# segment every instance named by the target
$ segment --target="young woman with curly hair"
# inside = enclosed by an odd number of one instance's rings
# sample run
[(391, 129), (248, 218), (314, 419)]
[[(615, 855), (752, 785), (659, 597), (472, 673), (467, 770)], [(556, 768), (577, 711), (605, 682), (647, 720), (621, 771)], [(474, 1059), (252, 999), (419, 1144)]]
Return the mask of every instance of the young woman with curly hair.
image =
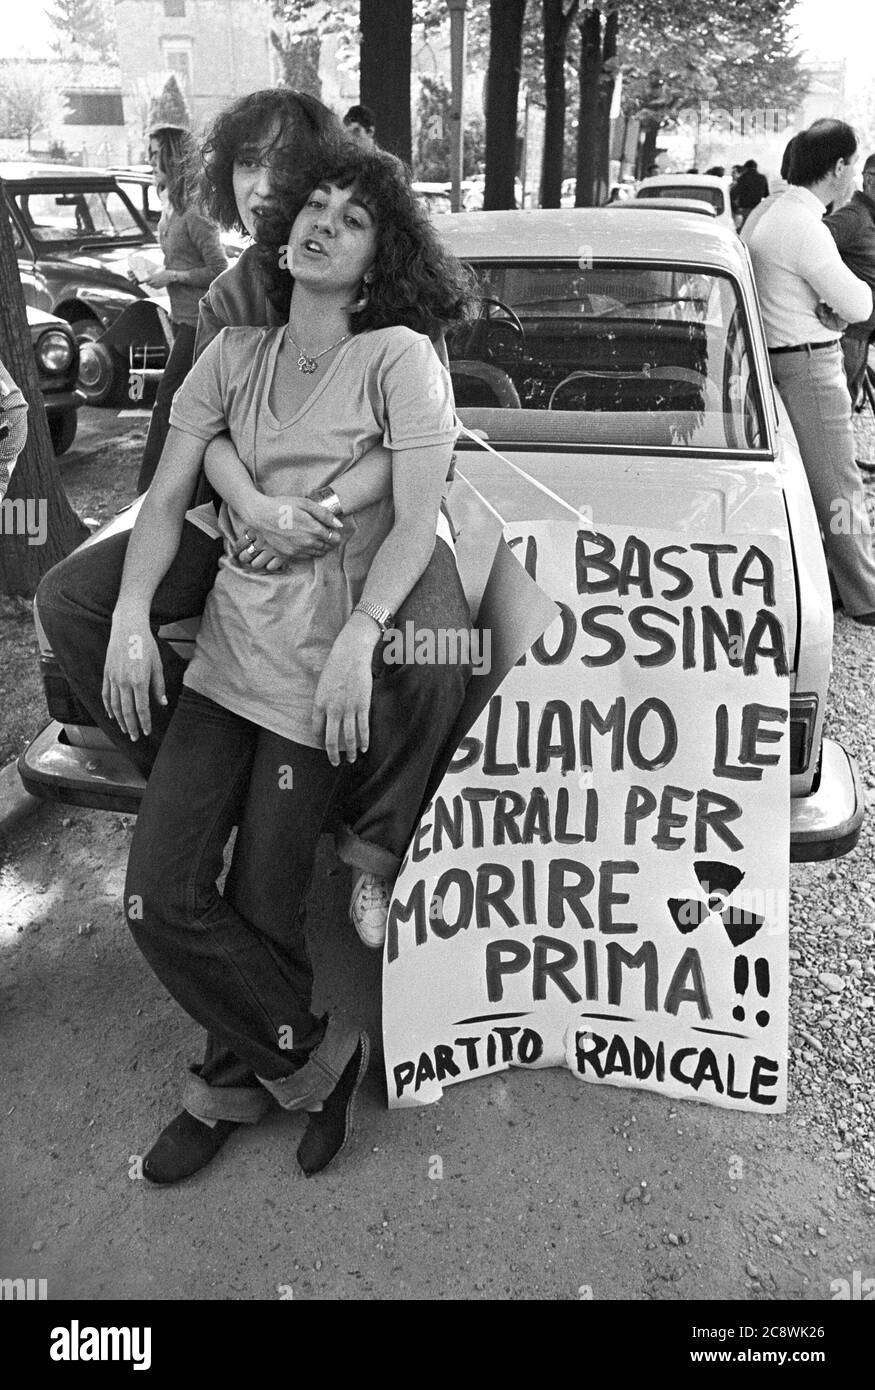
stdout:
[(191, 367), (194, 357), (199, 301), (204, 291), (229, 265), (221, 244), (218, 224), (199, 209), (194, 184), (196, 145), (189, 132), (180, 128), (159, 126), (149, 133), (149, 157), (157, 187), (163, 196), (164, 208), (157, 232), (165, 264), (145, 282), (153, 288), (167, 288), (170, 300), (173, 344), (155, 399), (137, 485), (138, 494), (147, 489), (157, 467), (169, 427), (169, 415), (173, 396)]
[[(355, 870), (349, 917), (363, 942), (374, 949), (383, 944), (391, 886), (415, 825), (431, 769), (450, 732), (463, 699), (469, 669), (464, 665), (385, 664), (375, 657), (370, 748), (348, 768), (333, 820), (338, 856)], [(157, 639), (163, 669), (152, 690), (143, 688), (135, 705), (113, 712), (102, 699), (105, 659), (130, 532), (121, 531), (68, 557), (48, 573), (38, 590), (37, 605), (54, 653), (73, 690), (94, 721), (147, 778), (181, 690), (185, 663), (169, 641)], [(270, 207), (301, 197), (302, 174), (327, 144), (336, 152), (344, 134), (336, 117), (314, 97), (277, 87), (240, 98), (217, 117), (203, 148), (202, 206), (225, 227), (236, 226), (256, 239)], [(301, 496), (280, 532), (270, 532), (256, 498), (242, 515), (252, 535), (238, 558), (255, 571), (316, 555), (335, 542), (334, 511), (354, 518), (385, 495), (390, 484), (384, 451), (376, 449), (335, 480), (328, 510), (313, 496)], [(278, 327), (287, 320), (289, 281), (268, 285), (277, 257), (270, 251), (266, 265), (256, 240), (210, 287), (200, 304), (195, 359), (224, 326)], [(200, 613), (216, 575), (223, 540), (187, 514), (176, 556), (152, 598), (151, 629)], [(456, 568), (449, 525), (443, 514), (437, 528), (442, 539), (396, 618), (401, 630), (461, 629), (467, 624), (467, 609)], [(236, 457), (227, 435), (209, 444), (206, 461)], [(438, 316), (432, 318), (433, 345), (446, 363)], [(198, 499), (211, 496), (203, 472), (198, 482)]]
[[(340, 1152), (350, 1132), (353, 1104), (368, 1062), (368, 1038), (357, 1027), (311, 1013), (312, 971), (298, 911), (310, 881), (317, 839), (343, 776), (341, 754), (351, 761), (369, 748), (373, 666), (383, 632), (426, 568), (436, 546), (436, 523), (456, 433), (450, 381), (427, 336), (438, 326), (463, 322), (469, 311), (468, 279), (423, 218), (401, 164), (388, 154), (361, 151), (327, 163), (307, 197), (277, 195), (259, 233), (259, 252), (271, 301), (288, 306), (286, 324), (275, 329), (225, 328), (205, 350), (175, 398), (167, 446), (130, 540), (106, 663), (106, 700), (122, 716), (143, 707), (143, 682), (160, 684), (161, 661), (148, 624), (152, 597), (177, 548), (183, 508), (210, 441), (227, 432), (232, 448), (206, 462), (210, 479), (224, 498), (219, 518), (225, 548), (179, 701), (154, 765), (134, 833), (125, 892), (127, 918), (136, 942), (167, 989), (208, 1032), (206, 1056), (187, 1081), (182, 1113), (166, 1128), (144, 1161), (144, 1175), (154, 1182), (174, 1182), (208, 1163), (237, 1124), (257, 1121), (272, 1102), (311, 1113), (296, 1156), (306, 1175), (321, 1170)], [(375, 453), (386, 467), (387, 491), (305, 558), (256, 568), (236, 562), (247, 535), (245, 515), (254, 507), (269, 535), (279, 535), (307, 489), (333, 486)], [(235, 823), (237, 835), (224, 891), (217, 888), (226, 842)]]

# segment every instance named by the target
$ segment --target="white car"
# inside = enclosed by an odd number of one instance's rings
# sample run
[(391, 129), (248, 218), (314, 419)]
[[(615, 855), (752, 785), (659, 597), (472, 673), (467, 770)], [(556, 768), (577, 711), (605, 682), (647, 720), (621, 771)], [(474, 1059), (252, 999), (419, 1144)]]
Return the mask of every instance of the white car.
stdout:
[(735, 227), (730, 202), (730, 189), (731, 181), (728, 176), (700, 175), (679, 173), (655, 175), (644, 179), (638, 184), (635, 194), (636, 198), (698, 199), (711, 205), (719, 222), (731, 229)]
[[(790, 667), (791, 859), (835, 858), (854, 848), (863, 820), (864, 798), (855, 762), (838, 743), (823, 737), (832, 648), (833, 617), (825, 559), (808, 484), (788, 417), (774, 390), (748, 252), (739, 238), (710, 215), (614, 208), (446, 214), (437, 222), (445, 244), (476, 271), (482, 296), (480, 317), (447, 340), (457, 408), (462, 422), (574, 507), (584, 496), (603, 521), (725, 534), (728, 543), (750, 535), (773, 535), (794, 597), (786, 618)], [(115, 810), (135, 810), (144, 784), (136, 770), (84, 717), (39, 632), (50, 714), (56, 719), (33, 741), (18, 763), (24, 784), (34, 794)], [(459, 470), (503, 517), (529, 517), (531, 486), (464, 435), (457, 448)], [(468, 487), (455, 483), (450, 499), (464, 572), (490, 559), (498, 520), (485, 518)], [(114, 529), (131, 525), (136, 506), (109, 524)]]

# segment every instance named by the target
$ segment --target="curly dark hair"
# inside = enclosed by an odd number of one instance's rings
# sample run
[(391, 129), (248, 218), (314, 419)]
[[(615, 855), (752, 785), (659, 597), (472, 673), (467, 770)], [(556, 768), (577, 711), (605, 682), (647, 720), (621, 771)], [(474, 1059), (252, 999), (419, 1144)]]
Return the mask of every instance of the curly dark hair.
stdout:
[(299, 160), (309, 164), (321, 142), (340, 136), (342, 129), (339, 119), (314, 96), (287, 88), (278, 87), (256, 91), (236, 101), (217, 116), (207, 133), (201, 152), (201, 202), (205, 212), (226, 229), (246, 230), (239, 217), (233, 186), (234, 163), (246, 147), (259, 144), (273, 123), (278, 121), (280, 129), (271, 152), (271, 163), (280, 162), (285, 168)]
[(291, 227), (313, 189), (323, 184), (354, 191), (376, 219), (377, 253), (368, 277), (365, 306), (349, 315), (352, 334), (401, 324), (435, 339), (443, 330), (466, 322), (476, 315), (476, 287), (472, 274), (442, 244), (412, 188), (409, 172), (399, 158), (379, 149), (371, 150), (345, 139), (323, 149), (322, 158), (307, 165), (296, 161), (294, 169), (278, 158), (274, 183), (274, 207), (259, 220), (256, 242), (269, 300), (280, 315), (288, 314), (293, 282), (282, 255)]

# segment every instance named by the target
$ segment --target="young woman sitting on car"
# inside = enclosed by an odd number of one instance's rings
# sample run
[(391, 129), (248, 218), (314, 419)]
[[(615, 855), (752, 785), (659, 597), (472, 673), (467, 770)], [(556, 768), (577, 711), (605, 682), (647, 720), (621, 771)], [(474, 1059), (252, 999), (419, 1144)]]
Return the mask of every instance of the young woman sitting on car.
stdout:
[[(348, 768), (333, 816), (337, 855), (355, 870), (349, 915), (362, 941), (374, 949), (383, 943), (391, 885), (416, 823), (431, 769), (447, 739), (461, 705), (469, 670), (465, 664), (384, 663), (376, 656), (369, 749)], [(205, 142), (202, 207), (217, 222), (257, 238), (227, 271), (214, 280), (200, 304), (195, 359), (224, 326), (278, 327), (287, 320), (287, 305), (270, 293), (257, 242), (260, 222), (278, 198), (288, 198), (298, 173), (326, 141), (343, 139), (339, 121), (318, 99), (284, 88), (272, 88), (240, 98), (218, 116)], [(185, 662), (170, 642), (158, 637), (165, 705), (147, 691), (141, 720), (134, 709), (115, 717), (102, 700), (104, 664), (130, 531), (118, 530), (63, 560), (42, 580), (36, 605), (54, 654), (73, 691), (96, 724), (147, 778), (182, 688)], [(279, 553), (293, 559), (314, 554), (326, 543), (333, 544), (335, 511), (354, 516), (389, 492), (390, 482), (384, 451), (377, 449), (334, 481), (330, 511), (313, 496), (303, 497), (268, 550), (258, 496), (241, 514), (257, 544), (247, 541), (238, 560), (258, 570)], [(216, 576), (223, 543), (214, 525), (195, 524), (193, 511), (182, 525), (178, 549), (152, 600), (151, 630), (200, 613)], [(438, 539), (425, 570), (396, 617), (401, 630), (463, 629), (469, 620), (445, 515), (438, 519)], [(209, 444), (206, 459), (235, 454), (227, 434)], [(435, 325), (433, 343), (443, 353), (440, 329)], [(211, 495), (200, 474), (199, 497)]]
[[(258, 230), (261, 261), (271, 302), (289, 304), (285, 327), (225, 329), (201, 356), (174, 401), (167, 446), (131, 537), (106, 662), (104, 698), (120, 724), (148, 717), (148, 690), (161, 690), (161, 660), (148, 624), (152, 597), (178, 546), (182, 515), (209, 442), (226, 431), (234, 448), (207, 462), (210, 479), (224, 497), (220, 518), (224, 551), (180, 696), (144, 795), (130, 855), (125, 901), (133, 937), (167, 989), (208, 1032), (206, 1055), (185, 1086), (184, 1110), (164, 1131), (144, 1161), (144, 1174), (155, 1182), (173, 1182), (206, 1164), (237, 1124), (257, 1121), (271, 1102), (312, 1112), (297, 1157), (307, 1175), (325, 1167), (347, 1142), (354, 1097), (368, 1063), (368, 1038), (362, 1031), (311, 1013), (312, 975), (299, 911), (311, 874), (316, 842), (342, 778), (341, 755), (352, 761), (369, 746), (373, 657), (383, 630), (428, 565), (456, 431), (449, 377), (428, 340), (438, 327), (463, 321), (469, 309), (468, 281), (457, 263), (442, 250), (397, 160), (381, 152), (346, 150), (319, 171), (307, 196), (278, 195)], [(280, 569), (276, 555), (259, 568), (237, 564), (236, 553), (246, 539), (245, 512), (254, 506), (271, 536), (280, 537), (306, 492), (333, 484), (372, 451), (383, 451), (392, 490), (326, 538), (310, 539), (308, 556)], [(235, 823), (238, 833), (223, 893), (217, 889), (226, 842)]]

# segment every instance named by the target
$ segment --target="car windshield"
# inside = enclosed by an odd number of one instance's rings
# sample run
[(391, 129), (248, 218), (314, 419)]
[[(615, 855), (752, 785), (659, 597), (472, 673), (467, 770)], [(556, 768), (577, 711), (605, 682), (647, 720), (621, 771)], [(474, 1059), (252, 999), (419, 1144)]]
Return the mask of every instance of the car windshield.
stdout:
[(638, 196), (649, 198), (691, 198), (706, 202), (715, 208), (718, 214), (724, 210), (724, 199), (723, 190), (719, 187), (680, 183), (672, 185), (647, 185), (640, 190)]
[[(450, 334), (447, 341), (456, 402), (467, 425), (515, 438), (624, 447), (687, 447), (697, 449), (752, 450), (766, 447), (762, 399), (738, 287), (728, 275), (695, 267), (599, 262), (587, 266), (585, 256), (577, 263), (472, 263), (482, 294), (480, 315), (474, 323)], [(498, 421), (495, 410), (510, 412)]]
[(89, 187), (78, 183), (67, 188), (22, 188), (10, 190), (16, 206), (35, 241), (46, 244), (79, 246), (91, 242), (108, 243), (141, 240), (144, 228), (130, 204), (118, 188), (104, 186)]

